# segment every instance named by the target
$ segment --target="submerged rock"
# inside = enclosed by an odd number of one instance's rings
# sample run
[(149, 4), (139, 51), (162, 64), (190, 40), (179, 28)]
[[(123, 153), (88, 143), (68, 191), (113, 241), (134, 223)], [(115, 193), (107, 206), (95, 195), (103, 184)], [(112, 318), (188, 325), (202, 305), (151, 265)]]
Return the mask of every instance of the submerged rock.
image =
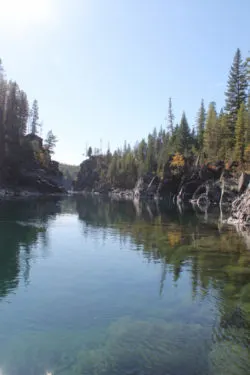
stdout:
[(76, 373), (87, 375), (91, 374), (114, 375), (135, 375), (139, 374), (148, 375), (184, 374), (189, 375), (207, 373), (208, 366), (206, 358), (206, 350), (203, 339), (207, 332), (204, 328), (197, 324), (190, 325), (182, 324), (168, 324), (163, 321), (134, 321), (125, 318), (119, 320), (111, 325), (105, 341), (103, 345), (83, 352), (79, 355), (75, 370)]

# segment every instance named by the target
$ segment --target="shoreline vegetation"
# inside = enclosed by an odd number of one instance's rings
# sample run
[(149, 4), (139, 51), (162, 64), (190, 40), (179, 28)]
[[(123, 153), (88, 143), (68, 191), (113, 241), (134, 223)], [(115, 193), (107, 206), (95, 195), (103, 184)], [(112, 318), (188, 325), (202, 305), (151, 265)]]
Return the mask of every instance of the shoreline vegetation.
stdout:
[(123, 147), (112, 152), (108, 149), (106, 153), (94, 148), (89, 147), (86, 153), (86, 158), (80, 166), (80, 170), (73, 184), (74, 190), (105, 194), (125, 198), (169, 198), (182, 201), (187, 201), (191, 200), (201, 205), (214, 204), (231, 204), (238, 194), (242, 194), (248, 186), (250, 166), (250, 96), (249, 92), (250, 66), (250, 60), (242, 58), (240, 50), (237, 48), (229, 74), (225, 97), (225, 105), (220, 111), (216, 107), (216, 102), (210, 102), (207, 110), (202, 98), (195, 124), (191, 129), (184, 111), (179, 123), (175, 121), (172, 99), (169, 98), (167, 125), (165, 128), (155, 129), (146, 138), (136, 143), (133, 147), (125, 142)]
[[(16, 82), (7, 79), (0, 59), (0, 198), (19, 196), (33, 196), (41, 194), (66, 194), (72, 190), (76, 193), (89, 192), (96, 194), (107, 194), (118, 199), (168, 199), (177, 202), (191, 202), (202, 208), (212, 205), (230, 205), (247, 190), (250, 178), (250, 58), (242, 59), (241, 50), (237, 49), (229, 73), (225, 96), (225, 106), (218, 111), (215, 102), (211, 102), (206, 110), (203, 98), (198, 111), (195, 125), (190, 127), (184, 110), (180, 122), (175, 121), (172, 99), (169, 98), (167, 126), (156, 129), (133, 147), (125, 142), (123, 147), (112, 152), (109, 148), (105, 153), (90, 146), (86, 153), (86, 158), (79, 167), (60, 164), (52, 159), (58, 138), (50, 130), (44, 140), (41, 136), (42, 124), (40, 120), (38, 101), (34, 100), (30, 107), (25, 91), (20, 89)], [(248, 222), (247, 214), (243, 214), (243, 221)], [(236, 209), (235, 203), (232, 210)], [(244, 202), (248, 204), (248, 198)]]
[(0, 187), (7, 192), (27, 191), (39, 193), (64, 193), (66, 190), (63, 185), (63, 175), (59, 168), (59, 163), (51, 159), (57, 142), (57, 138), (50, 129), (45, 139), (41, 137), (42, 131), (42, 124), (40, 120), (38, 101), (35, 99), (30, 107), (26, 93), (20, 88), (16, 82), (7, 80), (2, 64), (0, 59)]

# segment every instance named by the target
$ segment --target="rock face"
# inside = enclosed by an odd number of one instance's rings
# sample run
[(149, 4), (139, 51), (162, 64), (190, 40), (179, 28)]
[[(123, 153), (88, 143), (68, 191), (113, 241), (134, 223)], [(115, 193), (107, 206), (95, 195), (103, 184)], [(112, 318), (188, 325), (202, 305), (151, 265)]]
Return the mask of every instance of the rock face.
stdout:
[(203, 181), (201, 180), (192, 180), (194, 181), (190, 181), (184, 184), (183, 185), (180, 190), (177, 197), (178, 200), (186, 202), (192, 199), (194, 194), (201, 185), (202, 185)]
[(91, 156), (90, 158), (83, 161), (80, 166), (80, 170), (78, 174), (76, 179), (73, 184), (73, 189), (76, 191), (94, 192), (103, 193), (107, 193), (111, 191), (112, 187), (110, 183), (107, 179), (107, 164), (103, 155), (96, 156)]
[(228, 221), (229, 224), (233, 224), (241, 226), (250, 226), (250, 188), (248, 188), (241, 196), (237, 198), (233, 201), (232, 206), (231, 215)]
[(58, 173), (53, 173), (43, 169), (33, 170), (34, 171), (24, 170), (20, 171), (19, 178), (19, 187), (27, 188), (32, 191), (36, 191), (40, 193), (49, 193), (53, 194), (58, 193), (66, 193), (66, 191), (62, 184), (62, 176)]
[(199, 204), (206, 205), (224, 203), (231, 203), (235, 198), (239, 190), (245, 189), (250, 177), (244, 175), (238, 189), (238, 182), (231, 174), (229, 170), (225, 171), (225, 167), (224, 162), (218, 161), (217, 163), (200, 166), (194, 165), (193, 160), (187, 160), (185, 166), (181, 168), (171, 166), (171, 161), (165, 169), (162, 178), (153, 173), (149, 173), (142, 176), (136, 181), (130, 178), (124, 171), (116, 170), (116, 174), (119, 175), (119, 179), (113, 180), (108, 174), (109, 169), (107, 160), (107, 156), (98, 155), (90, 157), (82, 163), (73, 190), (80, 191), (111, 194), (110, 195), (116, 198), (136, 199), (163, 198), (185, 203), (190, 201), (195, 204)]
[(250, 174), (245, 173), (243, 172), (240, 177), (239, 179), (238, 188), (238, 192), (241, 194), (246, 190), (249, 184), (250, 180)]
[(223, 167), (219, 161), (218, 165), (213, 166), (210, 164), (202, 168), (198, 171), (194, 172), (192, 176), (190, 176), (188, 181), (182, 184), (177, 199), (185, 202), (190, 201), (194, 204), (200, 205), (204, 206), (205, 205), (209, 206), (210, 204), (215, 205), (227, 203), (231, 203), (235, 199), (238, 194), (238, 179), (228, 170), (223, 171)]
[(1, 172), (2, 179), (1, 184), (3, 187), (7, 187), (16, 191), (21, 190), (25, 190), (33, 192), (46, 193), (67, 193), (63, 185), (63, 178), (62, 174), (59, 170), (59, 163), (52, 161), (49, 153), (43, 146), (43, 142), (41, 138), (33, 134), (28, 134), (22, 138), (17, 154), (9, 153), (7, 152)]

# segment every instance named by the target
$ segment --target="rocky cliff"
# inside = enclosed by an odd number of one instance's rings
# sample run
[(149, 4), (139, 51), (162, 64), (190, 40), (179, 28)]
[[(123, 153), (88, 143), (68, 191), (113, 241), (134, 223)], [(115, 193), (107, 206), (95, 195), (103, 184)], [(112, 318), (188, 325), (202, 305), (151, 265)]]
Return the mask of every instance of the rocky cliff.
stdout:
[(29, 134), (22, 137), (20, 143), (17, 144), (15, 152), (13, 152), (13, 147), (11, 147), (11, 152), (9, 152), (9, 143), (6, 143), (5, 156), (1, 164), (0, 173), (0, 181), (1, 187), (8, 188), (15, 190), (27, 190), (32, 192), (47, 193), (64, 193), (65, 191), (62, 184), (63, 180), (62, 174), (59, 170), (59, 163), (52, 161), (49, 153), (43, 145), (43, 140), (38, 136), (33, 134)]
[(250, 187), (248, 187), (247, 190), (233, 201), (232, 206), (231, 215), (228, 221), (229, 224), (233, 224), (242, 227), (246, 228), (250, 228)]

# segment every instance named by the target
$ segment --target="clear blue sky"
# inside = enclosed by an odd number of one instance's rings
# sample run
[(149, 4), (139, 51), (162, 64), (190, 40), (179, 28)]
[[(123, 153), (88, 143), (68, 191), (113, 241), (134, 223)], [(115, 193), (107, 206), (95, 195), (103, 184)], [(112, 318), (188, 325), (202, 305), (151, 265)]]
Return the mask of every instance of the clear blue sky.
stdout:
[(144, 137), (155, 127), (159, 128), (164, 122), (168, 105), (168, 97), (172, 97), (173, 105), (176, 121), (180, 118), (182, 110), (186, 111), (190, 126), (194, 124), (196, 113), (203, 96), (206, 105), (211, 101), (216, 101), (218, 109), (224, 104), (224, 94), (228, 73), (236, 48), (240, 48), (245, 58), (250, 48), (250, 28), (249, 24), (250, 6), (249, 0), (208, 0), (30, 0), (0, 0), (0, 52), (8, 78), (15, 79), (28, 94), (30, 101), (37, 97), (40, 107), (40, 117), (44, 124), (44, 133), (51, 129), (59, 138), (55, 156), (57, 160), (76, 164), (81, 163), (86, 144), (99, 147), (101, 138), (104, 149), (110, 141), (111, 149), (123, 145), (124, 139), (132, 144)]

